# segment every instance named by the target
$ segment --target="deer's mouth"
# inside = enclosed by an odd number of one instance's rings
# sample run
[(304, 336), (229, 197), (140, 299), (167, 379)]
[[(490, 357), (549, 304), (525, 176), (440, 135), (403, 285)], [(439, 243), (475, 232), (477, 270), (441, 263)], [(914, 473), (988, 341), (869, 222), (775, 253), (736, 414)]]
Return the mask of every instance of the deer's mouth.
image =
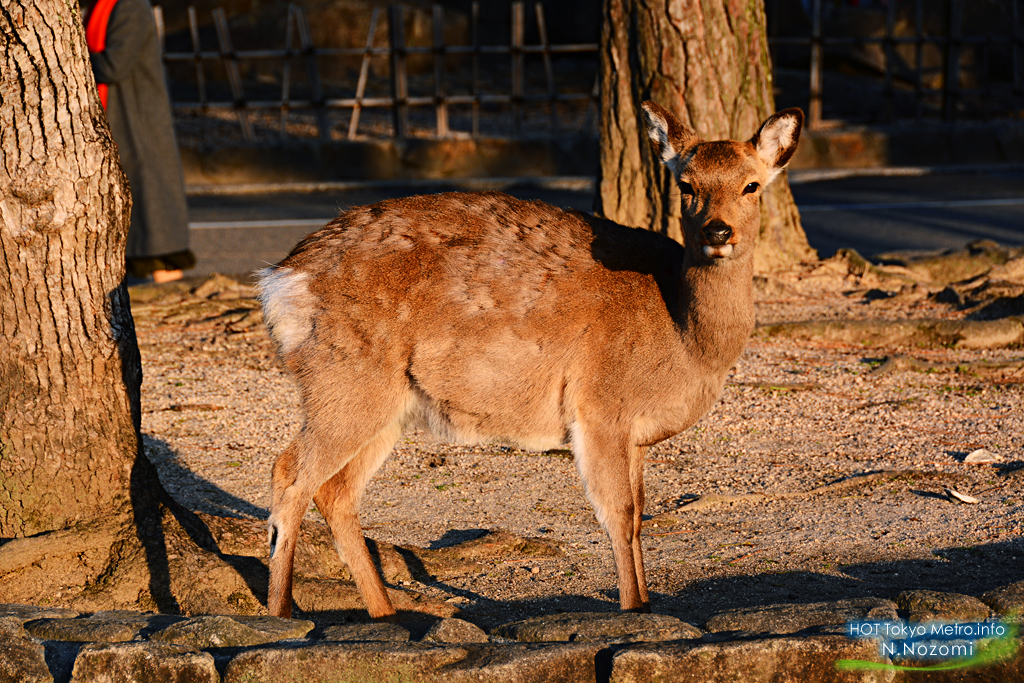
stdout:
[(702, 249), (705, 256), (712, 259), (722, 259), (731, 256), (733, 249), (733, 244), (729, 243), (719, 245), (713, 245), (707, 244), (703, 245)]

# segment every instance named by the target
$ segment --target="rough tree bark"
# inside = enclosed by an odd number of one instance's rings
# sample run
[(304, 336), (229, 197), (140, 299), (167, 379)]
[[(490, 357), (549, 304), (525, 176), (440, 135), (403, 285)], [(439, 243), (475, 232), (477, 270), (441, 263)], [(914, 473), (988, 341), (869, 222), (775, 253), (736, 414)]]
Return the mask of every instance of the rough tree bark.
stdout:
[(0, 537), (28, 536), (65, 527), (106, 514), (125, 515), (131, 469), (138, 450), (138, 434), (130, 408), (138, 406), (139, 359), (118, 253), (123, 253), (130, 206), (129, 191), (100, 111), (92, 100), (88, 72), (81, 67), (83, 44), (71, 38), (75, 27), (67, 11), (5, 2), (0, 17), (3, 49), (0, 151), (3, 167), (0, 173), (0, 241), (5, 259), (0, 264), (0, 382), (2, 458), (0, 466)]
[[(677, 114), (681, 120), (706, 139), (747, 139), (774, 109), (769, 53), (767, 48), (763, 0), (605, 0), (601, 53), (601, 160), (597, 212), (626, 225), (650, 227), (681, 242), (679, 195), (668, 173), (654, 157), (638, 116), (640, 103), (650, 98)], [(754, 266), (758, 272), (767, 272), (817, 257), (808, 244), (785, 175), (776, 180), (763, 196), (761, 236)]]
[(227, 568), (201, 522), (171, 502), (140, 447), (140, 360), (124, 277), (124, 252), (131, 198), (96, 92), (77, 4), (55, 0), (0, 0), (0, 380), (0, 602), (43, 602), (83, 608), (135, 607), (171, 611), (255, 611), (260, 607), (236, 573), (216, 588), (194, 586), (196, 572)]

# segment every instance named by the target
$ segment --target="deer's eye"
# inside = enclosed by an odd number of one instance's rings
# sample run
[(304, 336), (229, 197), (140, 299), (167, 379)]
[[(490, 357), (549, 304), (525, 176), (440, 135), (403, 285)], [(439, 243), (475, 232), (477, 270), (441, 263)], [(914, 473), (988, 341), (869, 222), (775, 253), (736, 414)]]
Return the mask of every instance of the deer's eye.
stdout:
[(679, 187), (682, 194), (691, 196), (695, 195), (695, 191), (691, 184), (685, 181), (679, 181)]
[(753, 181), (744, 187), (743, 194), (749, 194), (753, 193), (757, 191), (759, 187), (759, 183)]

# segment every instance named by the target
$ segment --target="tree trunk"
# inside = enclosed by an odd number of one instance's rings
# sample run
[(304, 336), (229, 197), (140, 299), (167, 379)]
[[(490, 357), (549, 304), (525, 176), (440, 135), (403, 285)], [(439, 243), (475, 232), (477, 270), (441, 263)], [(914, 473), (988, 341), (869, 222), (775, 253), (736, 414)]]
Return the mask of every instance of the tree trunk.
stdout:
[[(654, 229), (682, 242), (680, 198), (668, 172), (655, 159), (639, 118), (640, 104), (648, 98), (664, 106), (705, 139), (748, 139), (774, 110), (763, 0), (605, 0), (601, 55), (601, 159), (597, 212), (617, 222)], [(781, 176), (763, 194), (761, 232), (754, 265), (758, 272), (768, 272), (817, 257), (807, 242), (785, 175)]]
[(5, 2), (0, 19), (4, 63), (0, 70), (0, 121), (0, 212), (0, 244), (5, 258), (0, 266), (0, 435), (4, 455), (0, 463), (0, 537), (31, 536), (100, 517), (128, 515), (131, 469), (139, 451), (138, 411), (141, 370), (124, 278), (124, 250), (130, 211), (129, 192), (95, 92), (78, 15), (61, 2)]
[[(137, 608), (179, 612), (255, 612), (261, 609), (249, 586), (227, 557), (219, 554), (206, 526), (170, 500), (141, 448), (140, 411), (141, 366), (126, 286), (124, 253), (131, 199), (96, 91), (77, 5), (59, 0), (0, 0), (0, 250), (0, 546), (0, 602), (46, 602), (84, 609)], [(249, 564), (249, 583), (258, 583), (259, 568)], [(195, 584), (197, 575), (220, 577), (206, 585)]]

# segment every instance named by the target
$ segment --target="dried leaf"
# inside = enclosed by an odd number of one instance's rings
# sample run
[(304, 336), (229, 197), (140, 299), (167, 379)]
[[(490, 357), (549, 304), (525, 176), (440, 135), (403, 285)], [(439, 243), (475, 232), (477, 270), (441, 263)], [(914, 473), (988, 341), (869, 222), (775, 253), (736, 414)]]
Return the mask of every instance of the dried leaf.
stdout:
[(966, 456), (963, 462), (968, 463), (991, 463), (1000, 461), (1001, 457), (985, 449), (978, 449)]
[(946, 488), (945, 493), (953, 500), (969, 504), (976, 504), (980, 502), (980, 500), (968, 495), (960, 493), (952, 489)]

